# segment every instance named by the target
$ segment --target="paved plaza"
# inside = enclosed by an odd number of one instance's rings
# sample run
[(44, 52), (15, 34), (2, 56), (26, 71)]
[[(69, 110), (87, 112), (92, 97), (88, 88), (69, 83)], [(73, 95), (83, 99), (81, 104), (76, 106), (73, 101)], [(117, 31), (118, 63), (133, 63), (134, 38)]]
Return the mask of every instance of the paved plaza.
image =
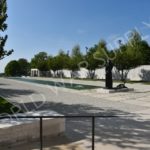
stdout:
[[(85, 90), (76, 90), (68, 89), (61, 87), (54, 87), (47, 85), (42, 85), (34, 83), (29, 83), (15, 80), (11, 79), (0, 78), (0, 90), (1, 96), (7, 99), (11, 102), (21, 107), (24, 111), (37, 110), (52, 110), (64, 115), (83, 115), (106, 116), (118, 116), (115, 118), (97, 118), (95, 124), (96, 128), (95, 147), (96, 150), (104, 149), (109, 150), (150, 150), (150, 86), (138, 83), (134, 84), (127, 84), (128, 87), (136, 89), (135, 91), (129, 92), (121, 92), (117, 93), (105, 94), (99, 93), (99, 89)], [(74, 150), (77, 149), (84, 149), (91, 150), (91, 119), (87, 118), (81, 118), (75, 119), (66, 119), (66, 132), (64, 136), (68, 139), (63, 142), (61, 140), (57, 141), (57, 144), (51, 144), (53, 148), (45, 149), (48, 150), (52, 149), (57, 150), (67, 149), (67, 145), (78, 145), (80, 148), (73, 146), (75, 148), (69, 148)], [(104, 86), (105, 83), (101, 81), (94, 81), (72, 80), (67, 79), (63, 80), (59, 79), (43, 79), (41, 80), (45, 80), (60, 81), (70, 83), (76, 83), (92, 85)], [(11, 150), (11, 147), (7, 148)], [(116, 86), (116, 83), (113, 85)]]

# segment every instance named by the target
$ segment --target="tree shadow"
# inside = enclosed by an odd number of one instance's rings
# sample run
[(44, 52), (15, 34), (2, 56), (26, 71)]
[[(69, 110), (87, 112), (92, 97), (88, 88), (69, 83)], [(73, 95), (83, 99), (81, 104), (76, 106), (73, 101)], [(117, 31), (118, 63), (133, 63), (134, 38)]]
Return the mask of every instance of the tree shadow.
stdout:
[(21, 95), (29, 95), (37, 92), (33, 91), (34, 90), (26, 90), (12, 89), (8, 89), (0, 88), (0, 92), (1, 96), (5, 97), (6, 98), (17, 97)]
[(112, 73), (112, 78), (115, 80), (121, 80), (121, 76), (119, 72), (117, 70), (113, 70)]
[[(39, 102), (35, 105), (40, 105), (42, 106), (40, 108), (36, 109), (33, 104), (29, 103), (24, 104), (28, 107), (28, 109), (36, 111), (37, 110), (52, 110), (64, 115), (71, 116), (81, 115), (103, 116), (100, 118), (96, 118), (96, 122), (95, 124), (96, 130), (95, 135), (96, 133), (96, 145), (102, 144), (104, 147), (110, 144), (113, 146), (117, 146), (121, 149), (123, 149), (127, 148), (133, 150), (149, 150), (150, 148), (149, 142), (150, 136), (150, 120), (141, 120), (137, 119), (138, 116), (136, 115), (118, 110), (104, 109), (97, 107), (93, 107), (89, 105), (69, 105), (61, 103), (48, 103), (48, 102), (42, 105), (41, 104), (44, 102)], [(92, 125), (91, 118), (84, 118), (80, 117), (82, 118), (74, 118), (66, 119), (66, 130), (65, 135), (71, 140), (68, 142), (75, 142), (83, 140), (87, 140), (90, 144), (91, 143)], [(87, 149), (92, 147), (88, 146), (84, 148)], [(111, 116), (108, 118), (102, 118), (106, 116)], [(112, 116), (117, 116), (115, 117), (110, 117)], [(55, 149), (58, 150), (60, 149)]]
[(141, 77), (142, 81), (150, 81), (150, 70), (148, 70), (142, 69), (140, 74), (138, 75)]
[(0, 86), (6, 86), (10, 84), (8, 84), (0, 83)]
[(150, 121), (142, 121), (131, 118), (125, 117), (118, 117), (116, 118), (101, 118), (96, 120), (96, 134), (97, 138), (96, 140), (96, 144), (102, 143), (104, 145), (110, 144), (114, 146), (116, 146), (123, 149), (127, 148), (133, 150), (131, 149), (138, 150), (149, 150), (150, 148), (149, 142), (150, 136)]
[[(44, 149), (49, 150), (64, 150), (64, 146), (65, 148), (65, 150), (81, 150), (83, 149), (79, 149), (79, 148), (82, 143), (80, 142), (81, 143), (71, 144), (67, 144), (71, 142), (66, 136), (62, 135), (59, 136), (55, 137), (47, 137), (43, 139), (44, 141), (43, 145)], [(1, 145), (1, 149), (6, 150), (33, 150), (33, 149), (40, 150), (40, 140), (36, 139), (38, 140), (33, 141), (29, 141), (27, 145), (26, 143), (20, 144), (22, 143), (18, 144), (8, 144), (7, 146), (5, 145)]]

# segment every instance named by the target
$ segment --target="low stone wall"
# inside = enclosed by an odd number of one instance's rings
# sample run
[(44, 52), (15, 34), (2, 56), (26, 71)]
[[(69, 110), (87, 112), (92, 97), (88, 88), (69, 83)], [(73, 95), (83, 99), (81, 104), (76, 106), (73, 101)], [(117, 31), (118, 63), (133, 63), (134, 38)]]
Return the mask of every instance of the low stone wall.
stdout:
[[(150, 65), (142, 65), (144, 66), (140, 66), (134, 69), (131, 69), (128, 74), (127, 78), (132, 81), (150, 81)], [(87, 78), (89, 77), (89, 73), (87, 69), (83, 68), (80, 68), (80, 70), (75, 72), (76, 77), (79, 78)], [(105, 68), (100, 68), (102, 69), (96, 69), (95, 74), (95, 78), (98, 79), (105, 79)], [(119, 73), (117, 72), (115, 68), (114, 67), (112, 72), (113, 74), (113, 79), (118, 79), (116, 80), (120, 79)], [(62, 73), (63, 71), (65, 77), (71, 77), (69, 70), (62, 70)]]
[(128, 79), (135, 81), (150, 81), (150, 65), (142, 65), (144, 66), (140, 66), (134, 69), (132, 69), (130, 70), (128, 75)]
[[(128, 74), (127, 78), (132, 81), (150, 81), (150, 65), (142, 65), (144, 66), (140, 66), (134, 69), (131, 69)], [(74, 78), (79, 78), (83, 79), (84, 78), (88, 78), (89, 76), (89, 71), (85, 68), (80, 68), (80, 70), (79, 71), (75, 71), (72, 73)], [(96, 69), (95, 74), (95, 79), (105, 79), (105, 68), (100, 68), (102, 69)], [(69, 70), (63, 69), (65, 70), (59, 70), (58, 73), (63, 74), (63, 77), (70, 78), (71, 78), (71, 71)], [(115, 68), (114, 68), (112, 72), (113, 74), (113, 79), (118, 79), (116, 80), (120, 79), (119, 73), (117, 72)], [(54, 76), (54, 72), (50, 70), (52, 77)]]
[[(38, 118), (36, 119), (21, 119), (17, 118), (19, 119), (4, 119), (0, 120), (0, 145), (5, 145), (11, 143), (9, 144), (16, 143), (24, 143), (29, 141), (33, 141), (40, 138), (40, 122)], [(49, 118), (47, 119), (43, 119), (43, 137), (51, 137), (56, 136), (64, 132), (65, 130), (65, 119), (63, 118)], [(53, 112), (40, 111), (35, 113), (31, 112), (23, 115), (21, 116), (45, 116), (60, 115)], [(19, 116), (22, 114), (18, 114)]]

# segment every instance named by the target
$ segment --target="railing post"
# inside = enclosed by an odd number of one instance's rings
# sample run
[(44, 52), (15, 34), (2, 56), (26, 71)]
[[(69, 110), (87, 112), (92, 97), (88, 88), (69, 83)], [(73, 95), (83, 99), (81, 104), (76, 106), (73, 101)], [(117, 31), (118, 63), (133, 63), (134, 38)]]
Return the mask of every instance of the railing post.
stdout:
[(42, 117), (40, 117), (40, 150), (43, 150), (43, 126)]
[(92, 150), (95, 150), (95, 116), (92, 116)]

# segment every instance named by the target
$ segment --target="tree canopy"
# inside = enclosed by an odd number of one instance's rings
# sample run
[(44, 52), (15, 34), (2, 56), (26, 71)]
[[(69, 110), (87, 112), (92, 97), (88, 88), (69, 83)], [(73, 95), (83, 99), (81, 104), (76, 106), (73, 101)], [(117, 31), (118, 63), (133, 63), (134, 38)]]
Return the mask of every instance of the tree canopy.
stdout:
[(87, 52), (85, 56), (85, 59), (87, 63), (87, 68), (89, 71), (89, 78), (94, 78), (95, 74), (95, 70), (99, 67), (100, 62), (97, 58), (96, 60), (94, 56), (97, 50), (98, 46), (96, 44), (95, 46), (90, 48)]
[[(7, 15), (7, 4), (6, 0), (0, 0), (0, 31), (3, 32), (7, 29), (7, 27), (6, 20), (8, 16)], [(3, 38), (3, 36), (0, 36), (0, 60), (6, 57), (7, 56), (11, 55), (13, 51), (14, 50), (5, 50), (5, 47), (4, 49), (7, 40), (8, 38), (8, 37), (6, 34)]]
[(109, 57), (109, 52), (107, 46), (107, 44), (105, 40), (102, 40), (98, 43), (96, 51), (94, 55), (94, 59), (97, 59), (99, 62), (99, 67), (104, 67), (106, 64), (107, 60)]
[(35, 58), (32, 58), (31, 63), (31, 67), (33, 68), (37, 68), (41, 71), (48, 71), (49, 69), (48, 62), (47, 64), (48, 58), (48, 54), (45, 52), (40, 52), (33, 57)]
[(18, 62), (20, 66), (20, 71), (19, 69), (20, 75), (26, 76), (29, 75), (30, 69), (30, 64), (26, 59), (22, 58), (21, 57), (18, 61)]
[(17, 60), (13, 60), (8, 63), (5, 68), (5, 75), (8, 76), (25, 76), (29, 75), (30, 70), (30, 66), (29, 62), (25, 59), (24, 58), (20, 58), (17, 62)]
[(19, 61), (13, 60), (9, 62), (5, 68), (5, 75), (8, 76), (20, 76), (20, 66), (18, 62)]
[(82, 53), (79, 45), (75, 45), (72, 49), (71, 53), (70, 62), (70, 70), (74, 71), (79, 70), (80, 66), (80, 64), (83, 60), (83, 54)]
[(140, 65), (146, 65), (150, 64), (150, 47), (147, 41), (143, 40), (140, 34), (135, 30), (133, 30), (129, 36), (128, 40), (125, 44), (124, 42), (123, 44), (121, 40), (118, 41), (118, 48), (112, 49), (108, 49), (107, 44), (105, 40), (102, 40), (93, 46), (89, 48), (86, 47), (86, 54), (85, 52), (84, 54), (79, 45), (75, 45), (72, 49), (71, 53), (61, 50), (55, 56), (49, 55), (45, 52), (40, 52), (31, 59), (30, 66), (27, 61), (23, 59), (21, 59), (17, 62), (20, 64), (21, 68), (20, 75), (28, 73), (26, 71), (31, 65), (31, 68), (36, 68), (40, 70), (42, 72), (53, 70), (55, 74), (56, 73), (60, 73), (62, 69), (67, 69), (71, 70), (72, 74), (71, 72), (72, 77), (75, 77), (73, 73), (77, 71), (82, 67), (85, 67), (89, 72), (89, 78), (94, 78), (95, 76), (95, 70), (98, 68), (105, 67), (108, 60), (112, 60), (111, 61), (119, 73), (122, 81), (126, 81), (125, 80), (130, 69), (134, 68)]
[(140, 65), (150, 64), (150, 48), (147, 42), (142, 40), (141, 35), (136, 31), (134, 31), (130, 34), (128, 42), (124, 44), (123, 45), (121, 41), (119, 41), (119, 48), (115, 50), (116, 56), (114, 60), (114, 64), (120, 74), (121, 80), (125, 82), (127, 75), (130, 69), (134, 68)]

